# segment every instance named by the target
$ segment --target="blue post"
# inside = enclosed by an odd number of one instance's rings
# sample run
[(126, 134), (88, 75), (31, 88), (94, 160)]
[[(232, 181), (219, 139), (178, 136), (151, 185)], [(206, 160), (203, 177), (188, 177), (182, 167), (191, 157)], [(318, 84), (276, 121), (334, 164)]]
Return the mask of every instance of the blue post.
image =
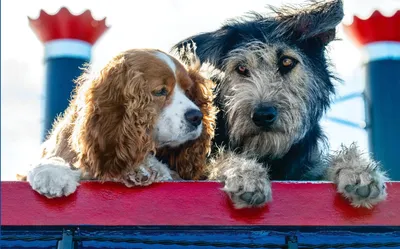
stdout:
[[(375, 159), (381, 162), (385, 169), (388, 170), (389, 175), (392, 180), (400, 180), (400, 165), (399, 161), (400, 147), (400, 58), (400, 53), (398, 58), (371, 61), (366, 64), (366, 82), (365, 97), (367, 109), (367, 121), (370, 125), (368, 130), (369, 140), (369, 146), (373, 153)], [(400, 47), (400, 42), (398, 46)]]
[[(44, 140), (50, 131), (57, 116), (61, 115), (68, 106), (75, 85), (74, 80), (81, 75), (83, 66), (91, 60), (91, 44), (82, 41), (70, 39), (61, 39), (45, 43), (45, 68), (46, 72), (45, 79), (45, 91), (44, 122), (42, 134), (42, 140)], [(73, 46), (76, 49), (72, 49)]]
[(400, 29), (398, 25), (400, 22), (400, 11), (398, 11), (390, 17), (383, 16), (379, 11), (375, 11), (368, 19), (353, 18), (353, 22), (350, 26), (345, 26), (345, 30), (353, 40), (357, 44), (361, 47), (364, 57), (366, 73), (365, 95), (367, 128), (369, 140), (369, 147), (375, 160), (379, 161), (383, 166), (392, 180), (400, 180), (400, 165), (399, 161), (400, 147), (400, 38)]
[(45, 140), (56, 118), (63, 113), (68, 106), (75, 86), (74, 81), (77, 77), (81, 75), (84, 64), (90, 62), (92, 46), (97, 40), (108, 28), (105, 23), (105, 17), (101, 20), (95, 20), (92, 16), (90, 11), (88, 10), (79, 15), (72, 15), (67, 8), (63, 7), (55, 15), (50, 15), (41, 10), (38, 19), (33, 19), (29, 18), (29, 24), (40, 40), (44, 43), (45, 51), (45, 94), (44, 121), (42, 135), (42, 141)]

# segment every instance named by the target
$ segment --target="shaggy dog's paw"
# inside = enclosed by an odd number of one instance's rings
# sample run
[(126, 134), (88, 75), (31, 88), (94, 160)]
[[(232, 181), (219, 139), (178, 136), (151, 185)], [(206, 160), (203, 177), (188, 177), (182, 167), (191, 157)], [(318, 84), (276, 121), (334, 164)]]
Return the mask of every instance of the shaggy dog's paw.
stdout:
[(78, 185), (81, 173), (80, 170), (72, 170), (68, 164), (61, 159), (52, 158), (52, 159), (42, 162), (31, 170), (28, 174), (28, 181), (33, 189), (43, 195), (49, 198), (59, 197), (63, 196), (67, 196), (75, 192)]
[(226, 179), (225, 180), (225, 185), (223, 189), (230, 197), (236, 209), (251, 207), (259, 207), (272, 200), (271, 184), (268, 178), (267, 169), (260, 167), (245, 167), (231, 168), (225, 172)]
[(123, 180), (124, 184), (129, 187), (136, 186), (147, 186), (155, 182), (168, 181), (173, 179), (170, 172), (168, 166), (162, 163), (152, 156), (149, 156), (146, 160), (144, 164), (141, 165), (136, 169), (132, 172), (129, 172)]
[(385, 183), (388, 179), (383, 171), (381, 171), (379, 164), (364, 155), (360, 152), (355, 144), (353, 144), (347, 148), (343, 146), (341, 151), (338, 152), (333, 158), (331, 168), (331, 177), (337, 186), (337, 191), (350, 201), (352, 206), (357, 207), (361, 207), (372, 208), (373, 206), (386, 199), (387, 195)]
[(386, 189), (385, 183), (386, 177), (382, 173), (378, 171), (364, 172), (358, 172), (353, 169), (342, 169), (338, 174), (337, 190), (346, 198), (350, 200), (352, 206), (357, 207), (362, 207), (371, 208), (378, 203), (386, 199), (387, 194)]

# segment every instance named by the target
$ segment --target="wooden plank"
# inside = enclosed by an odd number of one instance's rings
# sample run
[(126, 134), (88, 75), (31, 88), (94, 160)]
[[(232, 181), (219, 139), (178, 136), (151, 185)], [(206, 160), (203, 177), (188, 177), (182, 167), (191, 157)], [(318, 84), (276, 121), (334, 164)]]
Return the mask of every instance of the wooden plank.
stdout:
[(147, 187), (133, 188), (128, 188), (118, 183), (103, 183), (87, 181), (81, 183), (76, 193), (66, 197), (54, 199), (48, 199), (32, 190), (27, 182), (1, 182), (2, 196), (1, 225), (15, 225), (19, 226), (30, 225), (90, 225), (113, 226), (164, 225), (198, 225), (227, 226), (259, 225), (274, 226), (361, 226), (365, 225), (382, 226), (400, 226), (400, 217), (398, 209), (400, 205), (400, 182), (387, 183), (388, 199), (372, 209), (356, 208), (351, 207), (346, 200), (336, 193), (334, 185), (330, 183), (284, 182), (276, 182), (272, 183), (273, 195), (273, 202), (262, 208), (235, 210), (231, 204), (229, 198), (220, 189), (222, 184), (215, 182), (180, 182), (158, 183)]

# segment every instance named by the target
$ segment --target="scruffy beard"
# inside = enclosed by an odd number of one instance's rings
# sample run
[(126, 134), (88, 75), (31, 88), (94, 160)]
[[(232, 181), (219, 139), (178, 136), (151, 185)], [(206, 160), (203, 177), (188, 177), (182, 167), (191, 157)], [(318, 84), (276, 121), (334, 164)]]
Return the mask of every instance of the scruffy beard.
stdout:
[(281, 119), (278, 125), (268, 130), (264, 130), (254, 125), (251, 119), (250, 110), (241, 114), (237, 111), (233, 111), (231, 110), (226, 113), (227, 120), (229, 128), (229, 135), (232, 145), (241, 147), (243, 152), (250, 155), (267, 156), (271, 158), (271, 159), (280, 158), (287, 153), (292, 146), (304, 137), (306, 130), (301, 128), (302, 124), (297, 124), (292, 123), (289, 128)]

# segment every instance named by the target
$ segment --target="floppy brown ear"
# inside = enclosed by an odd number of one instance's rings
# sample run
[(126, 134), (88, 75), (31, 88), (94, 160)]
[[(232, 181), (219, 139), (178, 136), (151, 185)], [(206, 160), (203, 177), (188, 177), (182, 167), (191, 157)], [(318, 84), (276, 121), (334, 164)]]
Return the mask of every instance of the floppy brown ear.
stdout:
[(213, 92), (215, 86), (213, 82), (202, 77), (199, 73), (199, 68), (196, 66), (188, 70), (190, 77), (195, 84), (187, 91), (187, 95), (200, 109), (203, 114), (203, 132), (197, 140), (189, 141), (177, 148), (162, 148), (157, 151), (157, 156), (167, 159), (171, 169), (176, 171), (182, 179), (189, 180), (198, 180), (205, 179), (207, 176), (206, 168), (207, 158), (211, 151), (212, 140), (214, 136), (216, 113), (216, 109), (213, 104), (214, 97)]
[(151, 107), (152, 97), (150, 91), (141, 73), (128, 66), (126, 54), (121, 54), (113, 59), (97, 76), (91, 77), (87, 72), (76, 81), (80, 85), (77, 91), (75, 101), (77, 117), (72, 135), (72, 145), (78, 153), (78, 166), (95, 178), (104, 180), (122, 177), (127, 172), (138, 166), (148, 154), (155, 150), (152, 134), (156, 113)]

